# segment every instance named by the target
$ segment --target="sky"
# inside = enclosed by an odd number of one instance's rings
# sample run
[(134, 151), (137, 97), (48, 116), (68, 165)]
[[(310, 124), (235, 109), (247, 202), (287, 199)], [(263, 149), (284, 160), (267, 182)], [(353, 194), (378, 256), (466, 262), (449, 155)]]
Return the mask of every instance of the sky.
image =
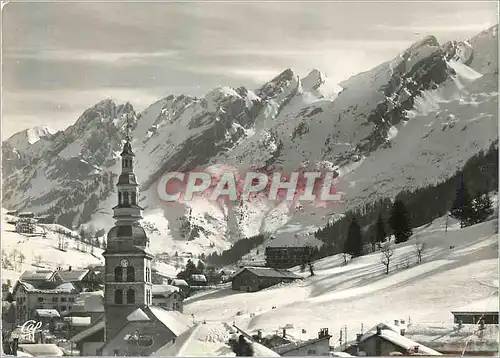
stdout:
[(311, 69), (318, 69), (337, 82), (389, 60), (425, 35), (435, 35), (441, 43), (453, 39), (466, 39), (497, 23), (497, 2), (374, 2), (285, 2), (252, 2), (58, 2), (32, 3), (10, 2), (2, 8), (2, 140), (26, 128), (44, 125), (59, 131), (74, 123), (83, 111), (106, 97), (121, 103), (130, 102), (138, 112), (164, 96), (186, 94), (200, 97), (216, 86), (225, 86), (257, 88), (288, 67), (305, 77)]

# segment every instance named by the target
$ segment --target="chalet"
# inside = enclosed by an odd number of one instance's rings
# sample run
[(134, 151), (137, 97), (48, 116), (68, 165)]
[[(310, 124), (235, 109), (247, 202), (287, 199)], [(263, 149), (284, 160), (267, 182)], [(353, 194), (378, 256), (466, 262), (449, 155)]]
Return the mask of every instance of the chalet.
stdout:
[(390, 329), (382, 329), (382, 327), (377, 326), (376, 331), (368, 333), (364, 335), (358, 335), (357, 339), (357, 343), (354, 347), (358, 352), (353, 352), (349, 351), (350, 354), (355, 353), (354, 355), (377, 356), (404, 355), (415, 355), (438, 356), (443, 354), (430, 348), (416, 342)]
[(458, 324), (475, 324), (473, 325), (483, 324), (490, 325), (499, 323), (499, 306), (498, 295), (494, 295), (494, 297), (479, 301), (474, 302), (466, 306), (458, 308), (452, 311), (454, 318), (454, 322)]
[(232, 276), (232, 289), (234, 290), (250, 292), (255, 292), (275, 285), (281, 283), (286, 283), (294, 281), (301, 278), (301, 277), (287, 270), (283, 270), (271, 268), (255, 267), (243, 267)]
[(100, 289), (103, 283), (101, 279), (94, 271), (89, 269), (77, 270), (73, 270), (71, 266), (66, 270), (59, 270), (58, 272), (64, 282), (69, 282), (73, 284), (80, 292), (89, 292), (96, 291)]
[(294, 246), (272, 247), (268, 246), (265, 250), (265, 266), (267, 267), (281, 269), (288, 269), (293, 267), (298, 266), (308, 261), (311, 254), (312, 247), (308, 246)]
[(152, 285), (152, 299), (153, 305), (160, 307), (166, 310), (183, 312), (183, 296), (181, 293), (179, 288), (171, 285)]
[(34, 319), (38, 322), (42, 322), (43, 326), (43, 327), (48, 328), (52, 331), (54, 326), (55, 328), (55, 322), (60, 319), (60, 315), (58, 311), (55, 309), (36, 309)]
[(207, 284), (207, 279), (205, 275), (201, 274), (192, 274), (189, 279), (187, 283), (191, 286), (206, 286)]
[(169, 285), (171, 285), (179, 288), (181, 290), (180, 291), (184, 297), (188, 297), (189, 296), (190, 288), (189, 284), (186, 281), (182, 279), (168, 279), (167, 281)]
[(298, 343), (292, 343), (276, 347), (274, 350), (281, 356), (328, 356), (330, 352), (330, 339), (332, 336), (328, 334), (328, 329), (324, 328), (318, 333), (318, 337), (304, 342)]

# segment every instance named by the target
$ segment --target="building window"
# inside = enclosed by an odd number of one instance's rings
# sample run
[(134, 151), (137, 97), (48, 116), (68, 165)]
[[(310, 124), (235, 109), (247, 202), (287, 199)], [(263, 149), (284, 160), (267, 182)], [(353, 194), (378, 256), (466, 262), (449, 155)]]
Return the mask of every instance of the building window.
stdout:
[(133, 266), (128, 266), (127, 269), (127, 282), (134, 282), (135, 280), (135, 270)]
[(151, 280), (151, 276), (150, 269), (148, 268), (146, 268), (146, 282), (150, 282)]
[(74, 302), (75, 301), (74, 297), (69, 297), (68, 300), (70, 302)]
[(123, 195), (123, 204), (125, 205), (129, 205), (129, 194), (128, 192), (124, 192)]
[(314, 349), (309, 349), (308, 351), (308, 355), (315, 355), (316, 354), (316, 350)]
[(53, 297), (52, 300), (52, 302), (58, 302), (58, 297)]
[(123, 268), (120, 266), (116, 266), (114, 272), (115, 280), (116, 282), (120, 282), (123, 281)]
[(62, 302), (66, 302), (67, 300), (67, 298), (65, 297), (61, 297), (60, 300)]
[(127, 290), (127, 304), (134, 304), (135, 302), (135, 290), (131, 288)]
[(136, 192), (132, 192), (131, 195), (131, 199), (132, 205), (136, 205), (136, 202), (137, 196)]
[(146, 290), (146, 303), (149, 304), (150, 304), (150, 291), (148, 290)]
[(61, 311), (66, 311), (67, 307), (65, 306), (61, 306)]
[(128, 161), (127, 159), (123, 159), (122, 162), (123, 165), (122, 166), (123, 168), (127, 168), (128, 166)]
[(121, 192), (118, 192), (118, 204), (121, 205), (122, 203), (122, 196)]
[(123, 290), (121, 289), (116, 289), (114, 293), (114, 303), (117, 304), (123, 304)]
[(42, 297), (38, 297), (38, 302), (44, 302), (44, 298)]
[(119, 354), (119, 350), (118, 349), (114, 349), (113, 352), (114, 356), (118, 356)]

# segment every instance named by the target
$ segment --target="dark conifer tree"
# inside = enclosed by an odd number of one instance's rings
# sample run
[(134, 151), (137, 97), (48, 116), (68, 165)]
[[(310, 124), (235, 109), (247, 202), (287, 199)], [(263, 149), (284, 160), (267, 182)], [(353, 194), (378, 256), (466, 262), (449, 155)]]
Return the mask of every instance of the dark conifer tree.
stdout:
[(474, 214), (473, 206), (471, 197), (466, 186), (463, 182), (461, 172), (459, 172), (458, 179), (458, 187), (456, 191), (456, 195), (451, 211), (451, 216), (460, 221), (461, 228), (471, 225)]
[(478, 223), (483, 222), (489, 218), (493, 214), (494, 210), (493, 209), (493, 205), (491, 199), (487, 193), (483, 192), (477, 194), (473, 201), (473, 216), (471, 224), (474, 224)]
[(344, 248), (344, 252), (349, 254), (353, 257), (357, 257), (363, 255), (363, 241), (360, 227), (356, 219), (357, 218), (353, 218), (350, 225), (348, 230), (347, 237)]
[(385, 225), (385, 223), (381, 214), (380, 214), (376, 223), (375, 242), (380, 243), (385, 241), (387, 236)]
[(411, 236), (413, 232), (412, 231), (409, 215), (403, 202), (396, 199), (392, 208), (390, 217), (389, 222), (392, 229), (393, 233), (396, 238), (396, 243), (406, 242)]

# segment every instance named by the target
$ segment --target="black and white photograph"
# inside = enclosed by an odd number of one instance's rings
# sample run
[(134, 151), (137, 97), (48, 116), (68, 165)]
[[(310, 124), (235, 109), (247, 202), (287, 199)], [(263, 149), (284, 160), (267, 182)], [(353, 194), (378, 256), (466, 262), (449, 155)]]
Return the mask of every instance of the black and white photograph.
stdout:
[(499, 132), (498, 1), (253, 1), (13, 1), (1, 1), (1, 166), (1, 204), (2, 356), (157, 356), (172, 357), (313, 356), (330, 357), (383, 356), (499, 356), (498, 138)]

